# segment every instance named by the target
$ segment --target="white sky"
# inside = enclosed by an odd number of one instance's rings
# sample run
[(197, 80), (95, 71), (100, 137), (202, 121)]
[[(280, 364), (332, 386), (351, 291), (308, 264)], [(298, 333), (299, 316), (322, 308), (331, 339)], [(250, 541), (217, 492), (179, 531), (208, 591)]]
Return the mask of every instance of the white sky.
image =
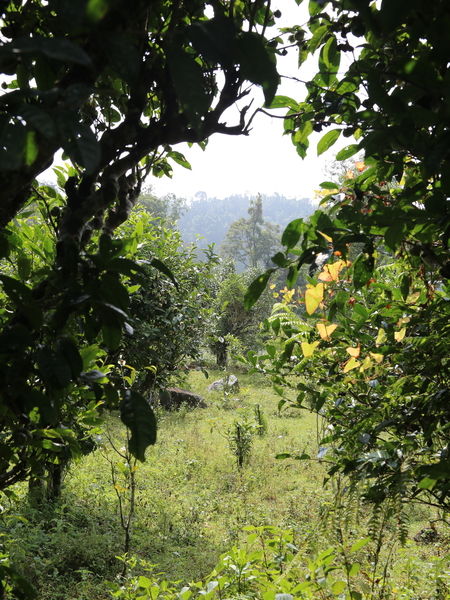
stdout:
[[(173, 178), (148, 177), (146, 183), (158, 197), (170, 193), (191, 200), (199, 190), (208, 196), (221, 198), (235, 194), (268, 195), (275, 193), (289, 197), (313, 199), (321, 181), (325, 179), (324, 168), (342, 146), (349, 144), (350, 140), (340, 139), (329, 152), (317, 157), (316, 144), (324, 133), (315, 133), (310, 136), (310, 146), (307, 158), (302, 160), (297, 154), (289, 135), (283, 136), (283, 119), (270, 117), (259, 113), (252, 122), (252, 130), (249, 136), (231, 136), (215, 134), (211, 137), (204, 152), (197, 146), (190, 148), (185, 144), (179, 144), (173, 148), (183, 153), (191, 164), (192, 171), (173, 163)], [(305, 23), (308, 19), (307, 2), (298, 7), (293, 0), (273, 0), (271, 8), (281, 10), (282, 16), (276, 22), (279, 27)], [(279, 74), (298, 77), (307, 81), (317, 70), (317, 57), (310, 59), (298, 70), (296, 50), (284, 57), (280, 57), (278, 63)], [(290, 96), (299, 101), (305, 98), (305, 88), (301, 83), (282, 78), (277, 94)], [(228, 109), (227, 118), (229, 124), (237, 124), (240, 118), (236, 109)], [(51, 182), (56, 178), (50, 168), (42, 174), (40, 179)], [(255, 108), (263, 104), (262, 90), (256, 90), (254, 104)], [(285, 113), (286, 109), (273, 111), (280, 115)], [(60, 161), (57, 155), (55, 163)], [(245, 105), (245, 98), (240, 104)]]
[[(199, 191), (203, 191), (210, 197), (222, 198), (236, 193), (269, 194), (276, 192), (287, 197), (312, 198), (320, 182), (324, 180), (324, 166), (344, 143), (336, 144), (334, 152), (330, 151), (317, 158), (316, 145), (322, 134), (313, 134), (310, 138), (310, 147), (307, 158), (303, 160), (298, 156), (289, 135), (283, 136), (283, 120), (269, 117), (260, 113), (254, 119), (250, 136), (229, 136), (216, 134), (211, 137), (205, 152), (197, 147), (190, 148), (185, 144), (178, 145), (175, 149), (185, 154), (192, 167), (191, 172), (176, 164), (173, 168), (173, 178), (148, 178), (147, 182), (158, 196), (171, 193), (190, 199)], [(278, 0), (272, 3), (274, 9), (279, 8), (283, 16), (276, 21), (279, 27), (304, 23), (307, 19), (307, 5), (296, 6), (293, 0)], [(280, 74), (292, 75), (305, 79), (309, 78), (317, 67), (317, 58), (298, 69), (296, 52), (279, 60), (278, 67)], [(305, 94), (304, 85), (283, 78), (276, 94), (290, 96), (297, 100), (303, 100)], [(258, 102), (257, 106), (262, 106), (262, 93), (258, 93)], [(234, 123), (239, 122), (235, 115)]]

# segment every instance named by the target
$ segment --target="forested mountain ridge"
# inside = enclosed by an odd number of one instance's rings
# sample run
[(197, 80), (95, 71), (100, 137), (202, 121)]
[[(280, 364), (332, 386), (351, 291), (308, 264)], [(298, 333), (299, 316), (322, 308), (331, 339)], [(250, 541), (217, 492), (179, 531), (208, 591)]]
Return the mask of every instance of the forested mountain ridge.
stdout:
[[(206, 246), (213, 242), (218, 246), (222, 243), (231, 224), (241, 217), (247, 217), (247, 212), (252, 196), (237, 194), (221, 199), (213, 197), (209, 198), (204, 193), (199, 193), (194, 201), (186, 207), (178, 221), (178, 227), (186, 243), (196, 241), (199, 234), (202, 238), (198, 243), (201, 246)], [(264, 215), (266, 221), (279, 225), (283, 228), (294, 219), (308, 216), (313, 213), (314, 207), (310, 200), (305, 198), (298, 199), (294, 198), (287, 198), (278, 194), (267, 196), (262, 194)]]

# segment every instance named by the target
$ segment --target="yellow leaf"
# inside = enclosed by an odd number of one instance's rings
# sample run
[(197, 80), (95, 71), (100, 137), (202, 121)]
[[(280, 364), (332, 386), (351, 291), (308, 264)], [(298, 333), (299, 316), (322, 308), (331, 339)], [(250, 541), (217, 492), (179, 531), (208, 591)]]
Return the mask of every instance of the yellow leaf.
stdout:
[(401, 317), (397, 322), (396, 324), (399, 328), (402, 325), (409, 323), (411, 319), (410, 317)]
[(324, 233), (318, 230), (317, 229), (318, 233), (319, 233), (323, 236), (325, 240), (331, 243), (333, 242), (333, 239), (331, 237)]
[(382, 329), (380, 328), (378, 331), (377, 337), (375, 342), (376, 346), (380, 346), (381, 345), (386, 341), (387, 337), (386, 332)]
[(269, 289), (273, 290), (274, 288), (275, 290), (276, 285), (275, 284), (271, 284), (269, 287)]
[(408, 304), (415, 304), (419, 299), (421, 295), (421, 293), (419, 292), (414, 292), (407, 297), (406, 302)]
[(330, 324), (318, 323), (317, 322), (316, 327), (320, 336), (323, 340), (330, 340), (330, 337), (337, 327), (337, 324)]
[(370, 356), (376, 361), (374, 362), (380, 363), (383, 361), (384, 357), (384, 355), (382, 354), (369, 352)]
[(317, 278), (321, 281), (339, 281), (339, 274), (343, 268), (348, 265), (345, 261), (341, 259), (331, 264), (326, 264), (321, 272)]
[(346, 348), (346, 352), (352, 357), (357, 358), (360, 356), (360, 346), (355, 347), (350, 347)]
[(356, 360), (356, 358), (352, 357), (346, 362), (344, 367), (343, 372), (346, 373), (356, 368), (360, 365), (360, 361)]
[(372, 365), (372, 361), (370, 357), (368, 356), (366, 356), (363, 361), (360, 367), (360, 372), (362, 372), (371, 367)]
[(312, 314), (315, 312), (322, 301), (324, 296), (324, 283), (320, 283), (315, 286), (310, 286), (306, 289), (305, 296), (305, 300), (306, 310), (308, 314)]
[(320, 343), (319, 341), (316, 341), (311, 343), (305, 342), (301, 342), (301, 346), (302, 352), (305, 358), (311, 357), (317, 347)]
[(400, 330), (396, 332), (394, 332), (394, 338), (397, 342), (401, 342), (404, 338), (406, 333), (406, 327), (405, 327)]

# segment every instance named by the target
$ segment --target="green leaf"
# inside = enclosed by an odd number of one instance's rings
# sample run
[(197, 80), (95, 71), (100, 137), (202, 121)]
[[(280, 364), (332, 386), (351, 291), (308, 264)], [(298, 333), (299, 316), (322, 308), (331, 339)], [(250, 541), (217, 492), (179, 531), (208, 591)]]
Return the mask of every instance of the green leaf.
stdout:
[(331, 587), (331, 590), (334, 595), (339, 595), (343, 593), (346, 590), (347, 586), (345, 582), (341, 580), (334, 582)]
[(289, 223), (282, 234), (281, 243), (289, 249), (294, 247), (299, 241), (301, 236), (305, 229), (305, 225), (303, 219), (299, 218), (294, 220)]
[(152, 266), (168, 277), (174, 284), (178, 289), (178, 284), (176, 279), (169, 267), (163, 262), (157, 258), (153, 258), (150, 262), (151, 266)]
[(84, 383), (90, 384), (98, 382), (106, 378), (106, 374), (96, 369), (93, 370), (80, 373), (80, 377)]
[(331, 36), (322, 48), (319, 57), (319, 76), (326, 86), (330, 85), (334, 81), (336, 80), (336, 75), (338, 71), (340, 62), (340, 53), (338, 49), (336, 38)]
[(287, 96), (281, 95), (276, 95), (272, 101), (269, 108), (273, 109), (282, 108), (289, 108), (295, 111), (299, 111), (299, 106), (298, 102), (291, 98)]
[(336, 156), (336, 160), (341, 161), (345, 160), (350, 157), (357, 153), (360, 149), (359, 144), (351, 144), (342, 149), (338, 152)]
[(393, 223), (388, 228), (385, 233), (384, 237), (386, 245), (392, 250), (396, 250), (400, 243), (404, 237), (404, 224), (398, 221)]
[(39, 370), (45, 385), (58, 389), (61, 389), (69, 385), (72, 375), (70, 367), (62, 356), (47, 348), (44, 348), (37, 353), (37, 362)]
[(78, 130), (74, 131), (72, 136), (64, 143), (64, 149), (70, 157), (77, 163), (85, 167), (87, 172), (89, 173), (95, 170), (99, 162), (101, 154), (100, 146), (96, 137), (87, 125), (79, 125)]
[(191, 165), (186, 159), (182, 153), (175, 151), (171, 151), (167, 156), (170, 158), (175, 162), (181, 166), (187, 169), (191, 170)]
[(226, 66), (232, 64), (234, 56), (235, 50), (236, 33), (234, 24), (232, 20), (224, 17), (216, 17), (210, 20), (197, 22), (190, 26), (188, 30), (188, 35), (194, 48), (209, 62), (214, 64), (219, 63)]
[(22, 164), (25, 151), (27, 130), (23, 125), (19, 123), (5, 125), (1, 132), (3, 150), (0, 154), (0, 169), (5, 171), (12, 170), (19, 168)]
[(309, 40), (308, 45), (308, 50), (312, 55), (320, 45), (324, 39), (327, 34), (329, 33), (330, 29), (328, 25), (321, 25), (315, 30), (313, 35), (311, 39)]
[(309, 12), (310, 16), (314, 16), (322, 12), (328, 3), (328, 1), (326, 0), (325, 1), (321, 0), (322, 1), (314, 0), (310, 0), (309, 3)]
[(401, 280), (400, 289), (402, 296), (403, 299), (406, 300), (409, 294), (410, 287), (411, 283), (411, 276), (409, 275), (403, 275), (402, 279)]
[(275, 270), (274, 268), (269, 269), (263, 274), (257, 277), (250, 285), (245, 294), (244, 299), (244, 306), (246, 310), (249, 310), (257, 301), (266, 287), (271, 275)]
[(372, 276), (373, 270), (373, 261), (361, 254), (356, 260), (353, 266), (353, 282), (356, 289), (362, 288), (369, 280)]
[(341, 134), (341, 130), (331, 130), (322, 137), (318, 143), (317, 148), (317, 154), (318, 156), (330, 148), (337, 140)]
[(109, 8), (109, 4), (108, 0), (88, 0), (86, 8), (86, 14), (89, 19), (93, 21), (98, 21), (102, 19), (106, 14)]
[(355, 552), (359, 550), (365, 546), (371, 541), (371, 537), (366, 537), (356, 541), (350, 548), (350, 552)]
[(20, 304), (24, 302), (28, 302), (31, 301), (31, 290), (24, 284), (18, 280), (14, 278), (10, 277), (6, 275), (0, 275), (0, 280), (3, 284), (4, 291), (16, 304)]
[(287, 259), (283, 252), (279, 252), (275, 254), (275, 255), (271, 257), (271, 261), (278, 266), (282, 268), (285, 268), (289, 266), (291, 261)]
[(124, 398), (120, 406), (121, 420), (129, 429), (131, 433), (129, 441), (129, 450), (137, 459), (143, 462), (145, 461), (145, 451), (148, 446), (155, 444), (157, 431), (156, 419), (153, 411), (149, 403), (143, 396), (132, 390), (126, 390)]
[(288, 287), (291, 289), (296, 285), (298, 277), (298, 268), (295, 266), (291, 266), (288, 271), (288, 273), (286, 277), (286, 282)]
[(264, 37), (254, 32), (242, 32), (237, 41), (237, 59), (241, 68), (241, 75), (246, 79), (258, 85), (262, 86), (264, 94), (266, 107), (270, 106), (275, 96), (280, 79), (277, 71), (275, 58), (272, 52), (267, 48)]
[(59, 37), (57, 38), (47, 38), (35, 34), (33, 38), (21, 38), (4, 46), (4, 50), (10, 50), (15, 54), (42, 54), (52, 59), (65, 63), (72, 63), (87, 66), (92, 65), (89, 55), (78, 45), (70, 40)]
[(201, 66), (196, 61), (194, 57), (186, 52), (180, 47), (172, 46), (167, 53), (167, 59), (168, 65), (181, 110), (186, 114), (191, 124), (196, 127), (201, 126), (201, 118), (208, 110), (210, 106), (212, 98), (206, 91), (206, 87)]
[(285, 452), (284, 453), (280, 453), (275, 455), (275, 459), (279, 459), (277, 460), (291, 458), (293, 454)]
[(325, 182), (320, 183), (320, 187), (324, 189), (332, 190), (336, 190), (336, 192), (339, 188), (339, 184), (334, 183), (329, 181), (325, 181)]
[(55, 133), (55, 124), (53, 120), (47, 112), (40, 108), (32, 105), (24, 105), (21, 109), (21, 114), (29, 126), (33, 127), (43, 135), (47, 137), (52, 137)]
[(32, 264), (32, 260), (28, 257), (24, 255), (20, 255), (17, 259), (17, 267), (19, 276), (22, 281), (26, 281), (29, 277), (31, 272)]
[(72, 379), (76, 379), (80, 374), (83, 368), (83, 361), (77, 346), (70, 338), (62, 338), (59, 342), (57, 346), (58, 355), (59, 354), (64, 357), (66, 362), (70, 367)]
[(437, 481), (436, 479), (428, 478), (430, 477), (426, 477), (422, 479), (421, 479), (418, 485), (420, 489), (432, 490), (435, 485), (436, 485)]
[(29, 131), (26, 136), (26, 141), (24, 150), (24, 154), (25, 164), (28, 166), (32, 165), (35, 161), (37, 157), (39, 150), (36, 141), (36, 133), (33, 131)]
[(117, 350), (120, 344), (122, 336), (122, 328), (118, 325), (109, 325), (104, 324), (102, 327), (102, 335), (104, 344), (108, 347), (109, 350)]

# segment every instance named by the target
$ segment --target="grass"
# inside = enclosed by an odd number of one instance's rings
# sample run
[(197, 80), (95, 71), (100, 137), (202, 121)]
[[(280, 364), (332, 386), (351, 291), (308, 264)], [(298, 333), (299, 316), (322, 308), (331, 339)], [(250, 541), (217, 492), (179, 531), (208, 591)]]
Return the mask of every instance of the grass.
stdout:
[[(336, 489), (323, 487), (324, 468), (318, 461), (275, 460), (277, 454), (304, 450), (313, 456), (317, 453), (315, 417), (291, 409), (279, 415), (276, 397), (261, 376), (240, 375), (241, 391), (233, 397), (207, 390), (208, 383), (222, 375), (213, 371), (208, 382), (200, 372), (191, 372), (188, 386), (207, 400), (208, 408), (159, 414), (158, 444), (147, 450), (146, 462), (137, 466), (136, 508), (130, 553), (154, 565), (155, 571), (164, 572), (169, 580), (188, 581), (201, 579), (214, 567), (220, 554), (234, 545), (243, 543), (245, 526), (275, 525), (293, 531), (296, 542), (309, 556), (335, 543), (344, 528), (349, 540), (366, 535), (366, 522), (371, 513), (369, 507), (349, 505), (349, 524), (343, 524), (331, 509)], [(42, 600), (98, 600), (110, 597), (103, 581), (114, 579), (121, 570), (121, 563), (116, 557), (123, 553), (123, 533), (119, 521), (117, 491), (127, 507), (126, 470), (118, 454), (106, 446), (72, 465), (66, 477), (61, 504), (39, 512), (29, 507), (24, 498), (6, 508), (3, 515), (4, 539), (15, 565), (36, 583)], [(414, 589), (426, 587), (426, 573), (444, 573), (442, 562), (448, 540), (441, 533), (437, 544), (416, 545), (412, 537), (430, 517), (428, 510), (415, 508), (408, 516), (411, 530), (406, 548), (396, 550), (395, 580)], [(236, 419), (253, 420), (255, 404), (260, 405), (268, 424), (267, 435), (254, 437), (249, 463), (239, 470), (225, 434)], [(124, 431), (118, 419), (112, 415), (105, 426), (118, 449), (125, 443)], [(115, 489), (111, 483), (110, 465), (105, 456), (118, 463), (119, 479)], [(387, 535), (395, 539), (397, 525), (393, 522)], [(439, 596), (423, 595), (416, 599), (442, 600)], [(427, 565), (419, 574), (417, 564)], [(364, 556), (369, 563), (373, 558), (368, 553)], [(354, 518), (357, 512), (360, 519), (359, 525)]]

